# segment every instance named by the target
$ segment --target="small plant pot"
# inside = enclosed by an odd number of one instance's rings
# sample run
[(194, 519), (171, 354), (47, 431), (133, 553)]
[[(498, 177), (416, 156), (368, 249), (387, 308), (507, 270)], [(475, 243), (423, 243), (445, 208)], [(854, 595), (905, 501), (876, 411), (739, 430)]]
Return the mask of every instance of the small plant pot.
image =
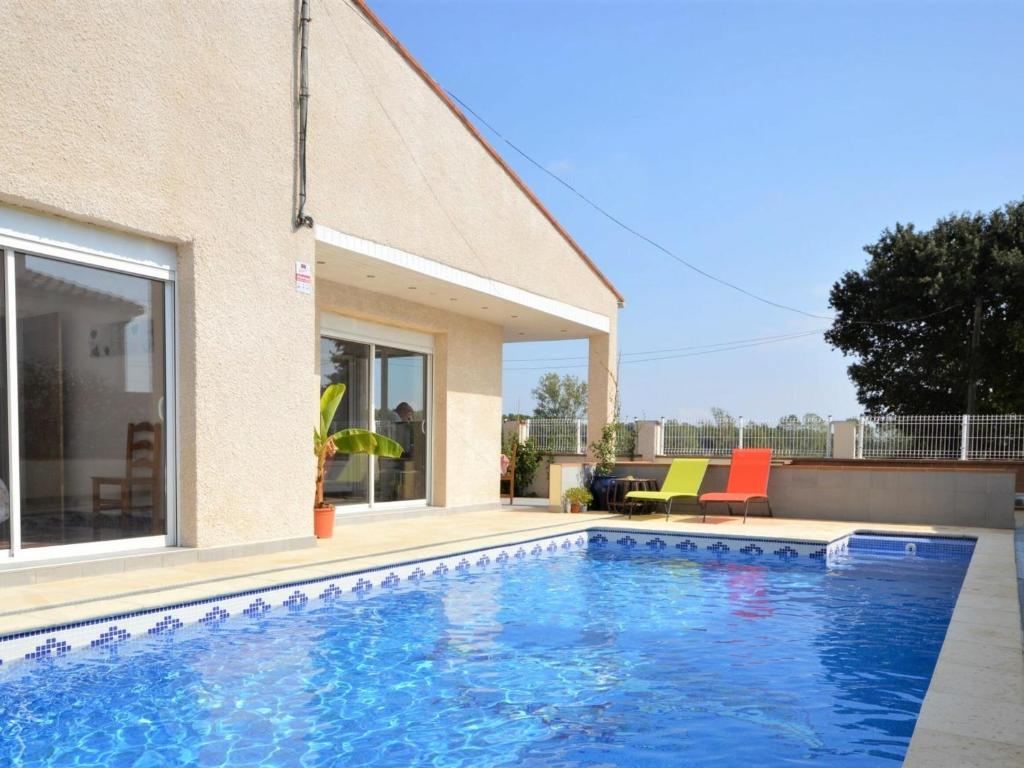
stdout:
[(581, 504), (577, 502), (570, 503), (570, 512), (574, 514), (580, 513), (581, 509)]
[(314, 533), (317, 539), (331, 538), (333, 534), (335, 514), (335, 509), (332, 505), (314, 508)]

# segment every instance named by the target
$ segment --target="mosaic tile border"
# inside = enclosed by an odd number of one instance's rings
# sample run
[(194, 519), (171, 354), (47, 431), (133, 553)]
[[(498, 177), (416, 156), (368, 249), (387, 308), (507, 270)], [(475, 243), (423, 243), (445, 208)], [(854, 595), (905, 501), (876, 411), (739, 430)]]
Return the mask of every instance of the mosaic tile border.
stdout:
[(913, 543), (916, 553), (942, 557), (969, 557), (977, 540), (967, 537), (917, 536), (910, 534), (890, 536), (858, 531), (830, 542), (783, 538), (661, 532), (596, 526), (592, 528), (501, 545), (472, 549), (438, 557), (422, 558), (379, 567), (352, 571), (116, 615), (110, 615), (65, 625), (0, 636), (0, 669), (28, 660), (56, 659), (81, 649), (115, 648), (134, 638), (172, 635), (180, 631), (216, 627), (228, 620), (258, 620), (272, 611), (297, 611), (338, 600), (371, 598), (400, 590), (415, 589), (427, 581), (503, 568), (524, 562), (592, 548), (607, 548), (671, 556), (703, 556), (747, 562), (767, 562), (825, 567), (852, 551), (905, 553), (907, 543)]
[(718, 557), (735, 557), (748, 561), (783, 562), (810, 561), (823, 564), (827, 561), (831, 545), (826, 542), (785, 538), (656, 532), (646, 530), (596, 527), (587, 530), (589, 547), (610, 548), (641, 553), (687, 555), (709, 554)]
[(110, 648), (134, 638), (173, 634), (189, 627), (214, 627), (231, 618), (258, 619), (273, 610), (301, 611), (308, 606), (343, 599), (366, 599), (403, 589), (416, 589), (423, 581), (511, 566), (526, 561), (559, 556), (587, 548), (586, 531), (575, 531), (568, 534), (536, 538), (510, 544), (468, 550), (444, 556), (424, 558), (373, 568), (345, 572), (332, 576), (314, 578), (117, 615), (109, 615), (75, 623), (0, 636), (0, 669), (28, 660), (55, 659), (81, 649)]

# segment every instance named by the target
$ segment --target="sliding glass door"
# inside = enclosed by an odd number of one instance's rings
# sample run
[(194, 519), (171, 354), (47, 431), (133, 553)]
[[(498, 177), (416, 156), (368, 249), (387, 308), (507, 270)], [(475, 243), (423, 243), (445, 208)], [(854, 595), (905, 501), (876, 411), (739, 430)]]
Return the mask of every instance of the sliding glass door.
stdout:
[(320, 340), (320, 364), (321, 392), (332, 383), (344, 383), (347, 391), (331, 429), (355, 427), (372, 429), (397, 441), (403, 448), (402, 457), (396, 458), (337, 455), (328, 463), (325, 486), (325, 498), (337, 506), (355, 509), (426, 503), (429, 465), (429, 354), (365, 340), (356, 341), (324, 335)]
[(0, 546), (18, 555), (71, 544), (76, 551), (115, 541), (148, 539), (163, 545), (169, 532), (168, 456), (172, 443), (168, 422), (171, 298), (171, 282), (70, 258), (43, 256), (10, 248), (2, 250), (2, 347), (0, 361)]
[[(320, 351), (321, 393), (331, 384), (340, 383), (346, 385), (346, 393), (340, 404), (331, 428), (332, 432), (348, 428), (358, 428), (369, 429), (370, 381), (369, 377), (370, 345), (321, 337)], [(365, 456), (351, 456), (343, 454), (337, 454), (330, 459), (326, 469), (325, 498), (336, 505), (364, 505), (370, 502), (370, 468)]]
[(375, 344), (374, 376), (376, 384), (374, 388), (375, 430), (397, 441), (404, 448), (401, 458), (380, 458), (375, 463), (375, 502), (406, 502), (426, 498), (428, 355)]

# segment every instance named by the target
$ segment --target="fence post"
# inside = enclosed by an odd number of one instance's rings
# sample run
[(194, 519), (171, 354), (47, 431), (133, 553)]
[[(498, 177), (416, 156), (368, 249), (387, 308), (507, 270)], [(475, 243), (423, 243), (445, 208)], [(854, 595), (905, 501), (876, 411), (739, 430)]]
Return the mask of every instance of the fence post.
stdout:
[(518, 423), (518, 438), (520, 443), (524, 443), (530, 438), (530, 419), (526, 419)]
[(963, 414), (962, 419), (961, 444), (960, 449), (960, 460), (965, 461), (968, 459), (969, 449), (970, 422), (971, 416), (967, 414)]
[(856, 459), (864, 459), (864, 439), (866, 424), (866, 419), (862, 416), (859, 420), (856, 444)]
[(744, 419), (741, 415), (738, 418), (739, 431), (738, 438), (739, 440), (738, 447), (742, 449), (744, 446)]
[(833, 439), (834, 429), (832, 421), (832, 416), (830, 413), (826, 418), (826, 429), (825, 458), (831, 458), (833, 453)]
[(575, 454), (583, 454), (582, 437), (582, 419), (576, 419), (576, 447)]
[(664, 425), (665, 421), (663, 417), (658, 420), (658, 425), (656, 433), (656, 454), (659, 456), (664, 456)]

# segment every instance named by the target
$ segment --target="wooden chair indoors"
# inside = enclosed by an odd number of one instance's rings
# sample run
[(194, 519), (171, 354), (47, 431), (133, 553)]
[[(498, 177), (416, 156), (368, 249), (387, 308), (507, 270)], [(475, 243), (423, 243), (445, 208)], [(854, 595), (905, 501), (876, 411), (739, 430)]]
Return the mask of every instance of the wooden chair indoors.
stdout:
[[(162, 512), (161, 503), (163, 494), (161, 470), (162, 466), (162, 425), (158, 423), (140, 422), (129, 424), (127, 433), (125, 477), (92, 477), (93, 528), (98, 537), (104, 513), (110, 511), (120, 511), (120, 529), (127, 531), (131, 524), (132, 513), (137, 510), (150, 510), (152, 533), (157, 534), (162, 531)], [(117, 495), (104, 496), (104, 492), (112, 488), (117, 490)]]

